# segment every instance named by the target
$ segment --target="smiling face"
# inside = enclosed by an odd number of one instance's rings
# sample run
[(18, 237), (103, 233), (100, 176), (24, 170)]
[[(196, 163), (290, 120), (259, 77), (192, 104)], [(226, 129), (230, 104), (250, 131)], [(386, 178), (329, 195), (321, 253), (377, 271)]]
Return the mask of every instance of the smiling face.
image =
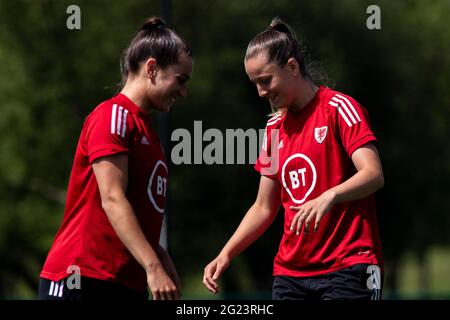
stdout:
[(296, 95), (295, 80), (299, 76), (298, 65), (294, 59), (290, 59), (286, 65), (280, 66), (274, 63), (269, 63), (266, 52), (263, 51), (257, 55), (245, 61), (245, 69), (249, 78), (256, 86), (260, 97), (268, 98), (272, 109), (289, 108), (294, 103)]
[(187, 94), (187, 82), (192, 74), (193, 66), (193, 60), (185, 54), (181, 54), (177, 64), (170, 65), (163, 69), (156, 64), (149, 71), (152, 76), (150, 80), (150, 84), (147, 90), (148, 99), (152, 108), (161, 112), (168, 112), (176, 100), (180, 97), (185, 97)]

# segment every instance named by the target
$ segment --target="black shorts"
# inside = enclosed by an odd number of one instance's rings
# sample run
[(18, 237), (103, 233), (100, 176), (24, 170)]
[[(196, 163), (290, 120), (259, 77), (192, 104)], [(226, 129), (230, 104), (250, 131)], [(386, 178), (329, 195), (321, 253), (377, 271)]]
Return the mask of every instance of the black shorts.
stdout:
[(67, 283), (67, 278), (57, 281), (52, 281), (41, 277), (39, 285), (39, 300), (123, 300), (148, 300), (148, 291), (140, 292), (109, 281), (105, 281), (81, 276), (79, 289), (76, 287)]
[(383, 276), (379, 267), (375, 265), (363, 264), (357, 264), (350, 267), (333, 272), (313, 277), (305, 277), (275, 276), (272, 291), (272, 298), (275, 300), (381, 300)]

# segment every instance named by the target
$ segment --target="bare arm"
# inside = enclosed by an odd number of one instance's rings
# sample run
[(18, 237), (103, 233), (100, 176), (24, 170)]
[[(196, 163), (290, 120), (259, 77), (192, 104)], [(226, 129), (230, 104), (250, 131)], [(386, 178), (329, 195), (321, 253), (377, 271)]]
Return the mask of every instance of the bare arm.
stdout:
[(355, 174), (347, 180), (340, 184), (326, 191), (319, 197), (309, 201), (301, 206), (292, 206), (291, 209), (298, 210), (291, 224), (291, 230), (295, 230), (298, 235), (304, 223), (306, 230), (308, 230), (310, 223), (315, 220), (314, 229), (316, 231), (322, 218), (331, 208), (334, 204), (361, 199), (372, 194), (384, 185), (384, 178), (381, 164), (376, 147), (372, 144), (368, 144), (356, 150), (352, 155), (351, 159), (357, 170)]
[(161, 262), (166, 272), (175, 284), (180, 292), (181, 294), (181, 282), (177, 272), (174, 264), (168, 252), (164, 248), (159, 245), (156, 249), (156, 251)]
[(262, 176), (260, 182), (257, 198), (255, 202), (247, 212), (237, 229), (216, 258), (206, 266), (204, 272), (203, 283), (207, 289), (214, 293), (218, 292), (218, 286), (216, 282), (220, 275), (225, 271), (233, 257), (234, 257), (243, 251), (264, 233), (276, 217), (280, 206), (280, 199), (279, 195), (280, 189), (279, 183), (275, 180)]
[(140, 226), (133, 209), (126, 197), (126, 193), (128, 180), (128, 156), (123, 154), (105, 157), (95, 160), (92, 166), (98, 184), (102, 202), (102, 206), (111, 224), (119, 238), (138, 262), (146, 271), (148, 284), (154, 300), (178, 299), (180, 295), (179, 290), (167, 274), (165, 269), (158, 256), (157, 252), (152, 247), (145, 236)]

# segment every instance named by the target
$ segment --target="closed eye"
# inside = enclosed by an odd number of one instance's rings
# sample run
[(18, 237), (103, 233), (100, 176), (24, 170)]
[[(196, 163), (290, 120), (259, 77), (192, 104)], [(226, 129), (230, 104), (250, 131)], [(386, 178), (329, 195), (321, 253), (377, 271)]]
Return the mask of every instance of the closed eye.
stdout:
[(261, 84), (262, 85), (269, 85), (272, 79), (272, 77), (266, 77), (258, 79), (257, 83)]
[(179, 84), (182, 85), (186, 84), (189, 79), (189, 76), (188, 76), (184, 74), (180, 75), (176, 77)]
[(179, 84), (182, 85), (184, 85), (187, 81), (187, 79), (183, 77), (178, 77), (177, 79)]

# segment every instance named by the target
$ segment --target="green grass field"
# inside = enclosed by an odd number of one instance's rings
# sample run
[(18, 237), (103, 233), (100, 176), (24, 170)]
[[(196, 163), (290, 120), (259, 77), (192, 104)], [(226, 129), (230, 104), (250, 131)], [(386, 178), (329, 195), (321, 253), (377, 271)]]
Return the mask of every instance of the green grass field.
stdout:
[[(450, 299), (450, 247), (436, 247), (429, 250), (427, 257), (429, 263), (430, 277), (430, 288), (425, 291), (419, 289), (419, 270), (417, 261), (412, 253), (405, 253), (400, 262), (399, 270), (403, 270), (399, 275), (399, 290), (395, 292), (390, 291), (388, 287), (384, 289), (383, 299)], [(252, 285), (249, 283), (248, 270), (244, 272), (240, 272), (242, 286), (244, 292), (240, 293), (235, 293), (227, 292), (227, 295), (220, 294), (216, 295), (210, 294), (203, 286), (202, 281), (203, 269), (199, 273), (183, 279), (183, 299), (270, 299), (270, 288), (265, 292), (256, 292), (252, 291)], [(15, 284), (15, 294), (5, 299), (36, 299), (36, 293), (23, 283), (21, 282)], [(388, 263), (386, 266), (386, 272), (390, 272)], [(246, 268), (239, 268), (242, 271)]]
[[(399, 270), (404, 270), (399, 275), (399, 288), (397, 292), (393, 292), (387, 288), (384, 290), (383, 299), (450, 299), (450, 247), (443, 248), (437, 247), (429, 250), (427, 257), (429, 265), (430, 275), (430, 288), (425, 291), (419, 289), (419, 270), (417, 261), (412, 253), (405, 253), (400, 262)], [(201, 282), (202, 274), (199, 274), (184, 280), (184, 290), (183, 298), (188, 299), (223, 299), (223, 295), (210, 295), (203, 286)], [(228, 297), (256, 299), (260, 298), (263, 299), (270, 298), (270, 287), (267, 292), (247, 292), (240, 294), (236, 294), (230, 293)], [(386, 272), (390, 272), (388, 263), (386, 266)], [(249, 287), (245, 282), (242, 287)]]
[(425, 291), (420, 290), (419, 285), (419, 270), (417, 261), (412, 253), (405, 254), (401, 261), (399, 270), (405, 270), (399, 273), (399, 293), (400, 298), (411, 299), (423, 298), (440, 299), (450, 299), (450, 248), (441, 248), (437, 247), (429, 250), (427, 257), (429, 265), (430, 275), (430, 286), (429, 290)]

